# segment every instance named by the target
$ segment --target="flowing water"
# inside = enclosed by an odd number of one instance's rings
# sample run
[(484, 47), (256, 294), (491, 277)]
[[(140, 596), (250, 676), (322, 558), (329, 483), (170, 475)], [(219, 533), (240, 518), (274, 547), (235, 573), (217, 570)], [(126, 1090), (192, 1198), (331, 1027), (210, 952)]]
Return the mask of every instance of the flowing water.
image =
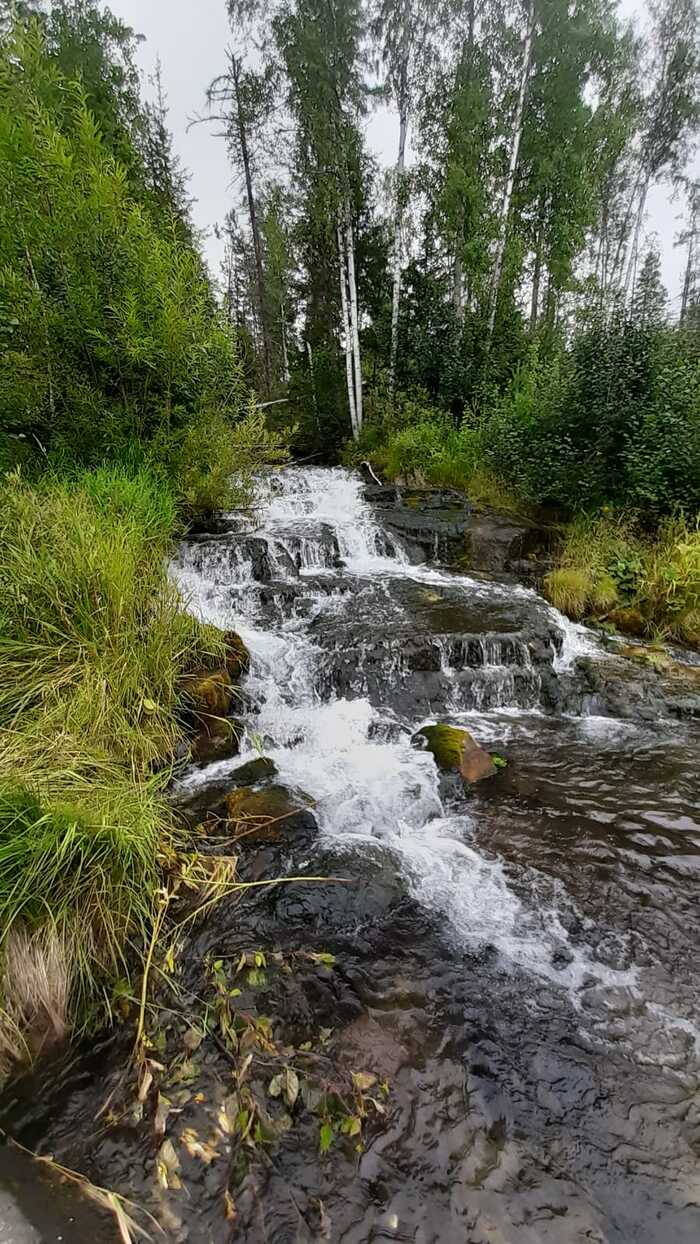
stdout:
[[(367, 879), (388, 865), (399, 876), (416, 925), (411, 935), (385, 921), (360, 993), (373, 1021), (401, 1047), (390, 1065), (404, 1091), (392, 1125), (365, 1156), (331, 1238), (359, 1242), (384, 1239), (420, 1241), (697, 1241), (700, 1237), (700, 993), (697, 982), (699, 837), (697, 729), (671, 720), (622, 720), (598, 714), (596, 696), (576, 695), (577, 660), (611, 661), (584, 630), (569, 623), (531, 590), (481, 575), (459, 575), (425, 564), (414, 565), (364, 497), (360, 477), (339, 469), (290, 469), (270, 476), (257, 516), (247, 530), (231, 516), (228, 534), (184, 544), (174, 572), (200, 617), (240, 631), (254, 658), (242, 710), (248, 750), (272, 756), (283, 782), (314, 797), (321, 830), (318, 856), (349, 861)], [(476, 738), (508, 756), (508, 768), (465, 803), (441, 785), (432, 757), (411, 744), (412, 732), (431, 719), (467, 725)], [(187, 775), (193, 786), (240, 763), (240, 759)], [(271, 1238), (288, 1238), (272, 1214)], [(357, 916), (358, 944), (366, 919), (360, 903)]]
[[(218, 534), (190, 538), (179, 550), (172, 572), (199, 617), (241, 633), (253, 657), (235, 712), (246, 727), (242, 756), (183, 774), (181, 793), (204, 788), (261, 752), (275, 761), (279, 782), (314, 798), (318, 837), (272, 860), (272, 868), (349, 881), (279, 887), (234, 909), (218, 906), (188, 949), (194, 970), (208, 955), (234, 961), (246, 945), (316, 947), (336, 954), (336, 970), (272, 988), (268, 1013), (327, 1026), (352, 1066), (369, 1068), (389, 1085), (385, 1114), (369, 1131), (361, 1154), (339, 1144), (320, 1160), (317, 1122), (301, 1116), (269, 1160), (235, 1186), (236, 1230), (222, 1214), (229, 1172), (214, 1166), (180, 1193), (170, 1239), (215, 1244), (231, 1239), (270, 1244), (369, 1244), (376, 1241), (448, 1244), (697, 1244), (700, 1239), (699, 733), (648, 680), (529, 590), (503, 578), (452, 573), (417, 557), (382, 510), (371, 508), (359, 477), (342, 469), (289, 469), (269, 475), (254, 518), (226, 517)], [(153, 1145), (137, 1132), (87, 1132), (82, 1155), (74, 1136), (102, 1103), (105, 1061), (99, 1051), (48, 1113), (24, 1108), (24, 1135), (90, 1166), (94, 1178), (159, 1210), (153, 1191)], [(464, 725), (508, 766), (467, 795), (439, 775), (431, 756), (410, 740), (430, 720)], [(203, 1102), (231, 1069), (204, 1058)]]

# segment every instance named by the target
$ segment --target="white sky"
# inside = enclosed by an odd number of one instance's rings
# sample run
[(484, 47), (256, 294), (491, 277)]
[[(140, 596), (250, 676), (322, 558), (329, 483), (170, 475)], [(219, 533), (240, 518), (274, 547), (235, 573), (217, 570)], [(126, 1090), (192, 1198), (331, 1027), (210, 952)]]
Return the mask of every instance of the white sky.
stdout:
[[(152, 75), (158, 58), (161, 63), (163, 84), (168, 98), (170, 126), (177, 151), (191, 176), (190, 190), (195, 199), (194, 216), (196, 226), (205, 233), (205, 250), (213, 275), (218, 277), (223, 245), (214, 237), (214, 225), (222, 222), (228, 209), (240, 200), (239, 190), (233, 180), (223, 139), (214, 137), (209, 126), (200, 125), (187, 129), (193, 117), (204, 112), (204, 92), (210, 80), (225, 68), (225, 49), (231, 38), (224, 0), (108, 0), (111, 10), (146, 39), (139, 48), (139, 64), (145, 76)], [(656, 234), (661, 249), (663, 277), (672, 300), (670, 309), (677, 309), (684, 263), (682, 249), (674, 246), (674, 238), (680, 228), (681, 200), (671, 201), (668, 188), (657, 185), (650, 196), (647, 217), (647, 232)], [(367, 145), (383, 165), (393, 164), (398, 136), (397, 119), (385, 108), (368, 118)], [(644, 14), (643, 0), (622, 0), (621, 9), (626, 15)], [(700, 175), (700, 159), (695, 159), (695, 176)]]

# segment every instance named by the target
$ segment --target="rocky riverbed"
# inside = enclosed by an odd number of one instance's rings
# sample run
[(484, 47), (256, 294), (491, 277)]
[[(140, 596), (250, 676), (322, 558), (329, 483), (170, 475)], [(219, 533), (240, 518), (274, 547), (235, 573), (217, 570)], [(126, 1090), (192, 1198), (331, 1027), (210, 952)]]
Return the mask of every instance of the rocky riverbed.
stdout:
[[(568, 623), (532, 589), (543, 533), (502, 515), (472, 511), (460, 495), (378, 488), (343, 470), (290, 468), (269, 477), (255, 517), (225, 516), (180, 548), (172, 570), (199, 615), (243, 636), (252, 663), (229, 710), (236, 723), (229, 754), (181, 771), (172, 796), (214, 870), (236, 855), (239, 877), (252, 883), (293, 877), (203, 905), (183, 892), (180, 926), (153, 993), (146, 1076), (132, 1067), (133, 1023), (41, 1071), (6, 1094), (0, 1121), (9, 1133), (149, 1210), (169, 1241), (368, 1242), (390, 1240), (430, 1244), (666, 1244), (700, 1239), (700, 988), (694, 968), (698, 950), (700, 691), (692, 664), (629, 659), (620, 644)], [(459, 765), (442, 769), (420, 733), (436, 723), (469, 732), (488, 758), (476, 781), (464, 781)], [(50, 1234), (21, 1178), (12, 1193), (43, 1240)], [(89, 1238), (66, 1214), (60, 1221), (64, 1240)]]

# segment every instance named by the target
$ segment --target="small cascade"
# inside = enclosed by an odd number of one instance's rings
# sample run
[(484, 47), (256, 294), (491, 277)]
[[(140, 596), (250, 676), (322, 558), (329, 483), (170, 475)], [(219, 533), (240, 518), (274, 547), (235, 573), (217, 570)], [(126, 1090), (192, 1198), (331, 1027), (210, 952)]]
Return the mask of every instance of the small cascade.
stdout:
[[(275, 761), (281, 780), (313, 795), (322, 830), (337, 841), (378, 840), (399, 853), (418, 894), (433, 902), (449, 892), (444, 916), (454, 918), (455, 894), (475, 865), (468, 818), (448, 816), (440, 798), (438, 774), (431, 756), (411, 745), (411, 735), (424, 719), (506, 710), (523, 711), (539, 707), (543, 672), (555, 678), (555, 667), (570, 670), (582, 645), (578, 632), (530, 590), (410, 563), (396, 538), (387, 535), (364, 496), (360, 477), (341, 469), (287, 469), (269, 473), (263, 480), (257, 514), (243, 531), (233, 515), (222, 534), (184, 542), (174, 560), (171, 573), (201, 618), (239, 631), (253, 655), (245, 690), (249, 736)], [(520, 958), (532, 967), (534, 948), (526, 938)], [(545, 975), (551, 951), (546, 937), (540, 947)], [(192, 784), (208, 780), (206, 768), (184, 779)], [(240, 758), (217, 764), (217, 773), (240, 763)], [(469, 922), (463, 915), (454, 925), (464, 933)], [(508, 952), (518, 959), (515, 935)]]

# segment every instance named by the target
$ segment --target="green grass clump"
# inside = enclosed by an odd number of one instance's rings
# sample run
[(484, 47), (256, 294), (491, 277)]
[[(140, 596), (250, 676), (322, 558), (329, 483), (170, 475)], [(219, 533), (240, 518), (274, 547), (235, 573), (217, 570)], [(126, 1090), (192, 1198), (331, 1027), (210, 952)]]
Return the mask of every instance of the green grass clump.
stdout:
[(643, 611), (648, 619), (649, 628), (700, 647), (700, 515), (692, 524), (680, 515), (665, 521), (660, 527), (657, 539), (647, 548), (640, 579), (639, 596)]
[(5, 938), (18, 921), (30, 931), (47, 922), (73, 935), (77, 957), (82, 961), (80, 975), (88, 978), (93, 970), (87, 961), (95, 961), (108, 968), (122, 963), (125, 936), (147, 928), (157, 877), (157, 855), (163, 818), (162, 806), (152, 785), (129, 782), (122, 773), (113, 772), (108, 783), (104, 774), (81, 792), (79, 781), (69, 790), (76, 802), (63, 801), (45, 793), (43, 799), (25, 785), (5, 781), (0, 784), (0, 924)]
[(576, 620), (584, 617), (592, 586), (592, 576), (583, 569), (572, 567), (564, 567), (551, 572), (545, 577), (544, 586), (546, 597), (559, 611)]
[(165, 561), (176, 526), (175, 503), (166, 485), (142, 470), (132, 477), (120, 469), (104, 469), (66, 479), (49, 479), (31, 487), (18, 476), (9, 477), (0, 495), (0, 662), (5, 673), (0, 688), (0, 772), (14, 760), (17, 766), (38, 759), (48, 767), (80, 764), (85, 756), (122, 761), (139, 770), (171, 756), (180, 733), (173, 711), (179, 679), (186, 666), (223, 651), (222, 639), (212, 630), (207, 632), (182, 610), (176, 590), (168, 583)]
[(82, 1020), (97, 996), (108, 997), (110, 978), (124, 973), (126, 945), (143, 945), (151, 926), (159, 885), (158, 855), (171, 838), (171, 820), (163, 794), (181, 727), (175, 712), (184, 674), (225, 661), (224, 636), (187, 616), (166, 572), (167, 559), (178, 524), (175, 503), (167, 483), (143, 469), (105, 468), (64, 477), (48, 476), (31, 485), (16, 473), (5, 478), (0, 493), (0, 786), (0, 1064), (42, 1047), (47, 1029), (59, 1034)]

